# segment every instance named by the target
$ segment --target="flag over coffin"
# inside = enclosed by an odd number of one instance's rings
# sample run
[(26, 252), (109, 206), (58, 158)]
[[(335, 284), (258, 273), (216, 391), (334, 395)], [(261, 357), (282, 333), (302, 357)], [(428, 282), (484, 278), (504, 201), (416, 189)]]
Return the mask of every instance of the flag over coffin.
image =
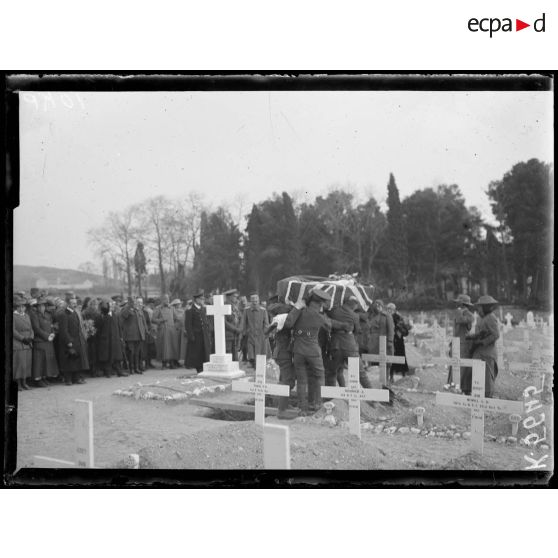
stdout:
[(321, 277), (300, 275), (286, 278), (278, 281), (277, 286), (277, 293), (280, 299), (294, 304), (303, 300), (313, 288), (318, 288), (323, 290), (331, 296), (331, 301), (326, 309), (330, 309), (341, 304), (346, 296), (354, 295), (357, 299), (360, 310), (367, 311), (373, 300), (374, 288), (372, 285), (361, 285), (354, 276), (331, 276), (327, 278)]

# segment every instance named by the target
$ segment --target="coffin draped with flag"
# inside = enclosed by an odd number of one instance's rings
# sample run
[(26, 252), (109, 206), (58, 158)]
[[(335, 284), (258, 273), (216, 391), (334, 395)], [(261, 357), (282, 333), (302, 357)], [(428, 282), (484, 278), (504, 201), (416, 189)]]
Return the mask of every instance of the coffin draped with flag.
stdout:
[(277, 286), (277, 293), (280, 299), (289, 302), (295, 303), (300, 301), (314, 288), (318, 288), (323, 290), (331, 296), (331, 302), (325, 307), (328, 309), (341, 305), (346, 295), (347, 296), (353, 295), (357, 298), (359, 309), (366, 312), (373, 300), (374, 288), (372, 285), (363, 285), (357, 281), (354, 277), (341, 277), (335, 276), (327, 278), (321, 277), (300, 275), (286, 278), (278, 281)]

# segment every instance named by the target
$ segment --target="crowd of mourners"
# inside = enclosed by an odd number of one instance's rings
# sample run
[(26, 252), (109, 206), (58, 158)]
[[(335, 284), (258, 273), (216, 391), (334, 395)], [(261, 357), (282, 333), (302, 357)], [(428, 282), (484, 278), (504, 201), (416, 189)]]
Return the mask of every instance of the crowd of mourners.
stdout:
[[(206, 305), (213, 305), (213, 297), (199, 290), (190, 300), (171, 299), (166, 294), (159, 299), (136, 297), (86, 297), (82, 300), (71, 291), (63, 297), (48, 296), (46, 292), (15, 293), (13, 301), (13, 376), (21, 390), (47, 386), (52, 383), (81, 384), (88, 377), (140, 374), (151, 368), (177, 368), (181, 366), (201, 372), (214, 349), (213, 318), (207, 314)], [(331, 297), (325, 291), (315, 288), (298, 304), (284, 301), (277, 294), (262, 302), (256, 292), (245, 298), (234, 288), (223, 293), (232, 313), (225, 316), (225, 351), (248, 366), (255, 366), (256, 355), (264, 354), (279, 366), (279, 383), (296, 388), (298, 413), (304, 415), (321, 407), (321, 385), (345, 386), (345, 369), (348, 357), (381, 354), (380, 337), (386, 337), (385, 355), (405, 356), (405, 339), (411, 326), (397, 311), (394, 304), (375, 300), (367, 312), (360, 309), (356, 296), (347, 295), (340, 305), (331, 308)], [(461, 357), (482, 358), (486, 363), (486, 396), (491, 398), (497, 373), (495, 342), (499, 335), (497, 320), (492, 313), (498, 302), (486, 294), (478, 300), (481, 318), (476, 330), (472, 332), (473, 306), (468, 295), (459, 295), (454, 322), (454, 335), (461, 338)], [(388, 365), (386, 383), (390, 384), (395, 373), (406, 374), (409, 368), (405, 357), (405, 363)], [(278, 418), (291, 418), (289, 398), (283, 396), (279, 401)], [(471, 368), (461, 370), (461, 388), (464, 393), (471, 392)], [(366, 371), (368, 365), (361, 358), (359, 380), (364, 389), (371, 387)]]

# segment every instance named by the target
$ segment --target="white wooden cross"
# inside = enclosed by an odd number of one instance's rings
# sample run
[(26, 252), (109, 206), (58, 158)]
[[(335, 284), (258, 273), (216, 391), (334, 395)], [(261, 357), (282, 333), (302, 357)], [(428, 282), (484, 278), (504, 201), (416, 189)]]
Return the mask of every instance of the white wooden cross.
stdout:
[(538, 343), (534, 343), (533, 346), (532, 358), (530, 363), (518, 362), (510, 362), (505, 359), (504, 366), (505, 372), (514, 371), (524, 372), (528, 376), (543, 376), (552, 371), (553, 351), (543, 350)]
[(484, 412), (495, 412), (521, 415), (524, 410), (524, 402), (503, 400), (485, 397), (485, 370), (486, 362), (475, 359), (473, 364), (471, 396), (440, 392), (436, 393), (436, 404), (471, 410), (471, 442), (473, 450), (483, 454), (484, 432)]
[(288, 397), (290, 389), (288, 385), (272, 384), (266, 384), (266, 355), (256, 355), (256, 369), (254, 382), (243, 380), (232, 380), (232, 390), (235, 391), (253, 394), (255, 398), (255, 423), (264, 427), (265, 419), (265, 394)]
[(226, 355), (225, 321), (224, 316), (231, 314), (231, 305), (224, 304), (224, 295), (213, 295), (213, 306), (207, 306), (206, 311), (208, 315), (212, 315), (214, 318), (215, 352), (216, 355)]
[(75, 410), (74, 434), (75, 446), (75, 461), (68, 461), (41, 456), (34, 456), (33, 460), (35, 467), (48, 468), (94, 468), (93, 417), (92, 401), (75, 400), (76, 405)]
[(367, 400), (389, 402), (389, 390), (385, 389), (366, 389), (361, 387), (359, 376), (360, 359), (357, 357), (348, 357), (348, 387), (324, 386), (321, 387), (321, 395), (325, 398), (335, 398), (348, 400), (349, 404), (349, 428), (351, 433), (361, 439), (360, 413), (360, 406), (361, 400)]
[(382, 386), (387, 384), (387, 363), (396, 363), (405, 364), (405, 357), (397, 356), (387, 355), (386, 344), (386, 336), (379, 336), (379, 355), (371, 354), (362, 354), (361, 356), (364, 362), (377, 362), (379, 366), (380, 376), (380, 381)]
[(461, 358), (460, 353), (460, 337), (453, 337), (451, 344), (451, 357), (444, 356), (440, 357), (435, 357), (431, 359), (431, 362), (447, 366), (451, 366), (452, 380), (456, 387), (460, 387), (460, 367), (473, 367), (474, 361), (473, 359)]
[(291, 469), (289, 433), (289, 427), (281, 425), (265, 424), (263, 428), (263, 447), (264, 469)]

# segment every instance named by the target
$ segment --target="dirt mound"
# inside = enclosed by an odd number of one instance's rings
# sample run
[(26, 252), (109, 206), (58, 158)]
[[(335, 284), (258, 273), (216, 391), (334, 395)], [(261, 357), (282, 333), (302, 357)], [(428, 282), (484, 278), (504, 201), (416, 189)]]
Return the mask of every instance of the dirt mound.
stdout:
[[(263, 469), (263, 437), (261, 428), (252, 423), (234, 423), (215, 430), (209, 435), (205, 432), (196, 433), (168, 442), (145, 448), (139, 451), (140, 461), (140, 468), (205, 469)], [(293, 469), (375, 469), (385, 467), (384, 458), (381, 452), (371, 443), (363, 443), (355, 437), (349, 436), (345, 429), (330, 429), (310, 424), (294, 424), (290, 427), (291, 439), (291, 460)]]
[(440, 468), (447, 470), (489, 470), (493, 467), (490, 459), (475, 452), (470, 452), (455, 458), (451, 459)]

